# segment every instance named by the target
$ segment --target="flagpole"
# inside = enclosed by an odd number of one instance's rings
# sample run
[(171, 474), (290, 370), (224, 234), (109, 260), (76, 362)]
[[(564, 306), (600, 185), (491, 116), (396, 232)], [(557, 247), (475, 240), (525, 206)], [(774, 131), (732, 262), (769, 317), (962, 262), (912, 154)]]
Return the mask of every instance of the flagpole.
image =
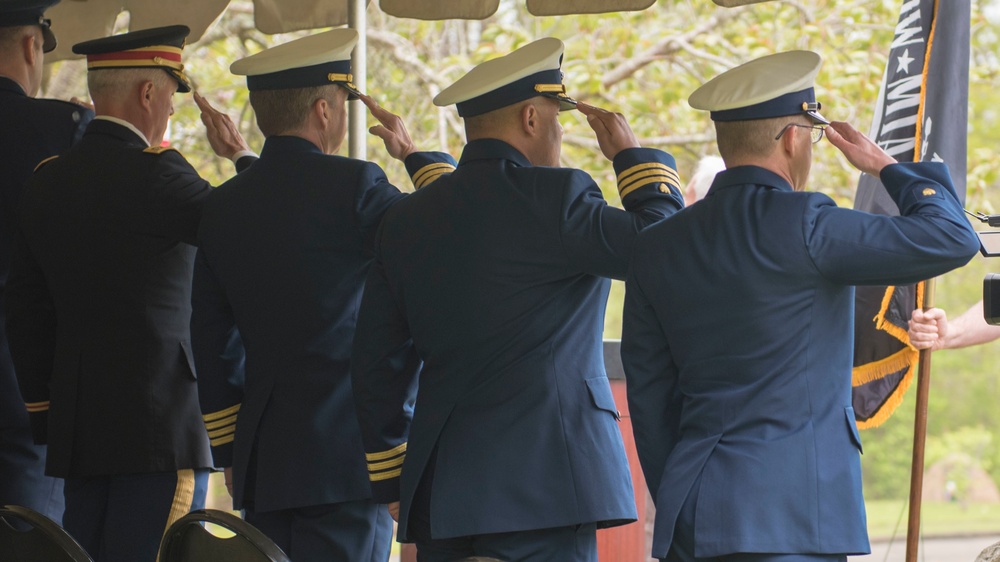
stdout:
[[(926, 434), (931, 368), (931, 349), (922, 349), (919, 356), (917, 388), (914, 427), (909, 504), (909, 510), (905, 562), (917, 562), (919, 540)], [(932, 279), (925, 281), (922, 309), (926, 311), (934, 306), (934, 298), (935, 280)]]

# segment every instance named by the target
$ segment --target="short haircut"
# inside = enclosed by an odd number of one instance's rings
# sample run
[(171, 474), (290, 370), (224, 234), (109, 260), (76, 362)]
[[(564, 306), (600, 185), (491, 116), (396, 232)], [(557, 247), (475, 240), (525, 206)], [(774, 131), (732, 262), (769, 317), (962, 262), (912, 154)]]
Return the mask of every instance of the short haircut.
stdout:
[(518, 117), (523, 107), (535, 101), (537, 97), (496, 109), (489, 112), (464, 118), (466, 135), (469, 140), (493, 136), (510, 126)]
[(291, 132), (301, 128), (305, 123), (308, 115), (317, 100), (324, 99), (331, 105), (346, 102), (347, 90), (336, 84), (329, 84), (320, 86), (288, 89), (251, 91), (249, 95), (250, 102), (254, 110), (258, 126), (265, 137)]
[(775, 138), (787, 124), (804, 121), (804, 116), (794, 115), (774, 118), (736, 121), (716, 121), (715, 126), (719, 153), (725, 161), (729, 162), (735, 159), (757, 158), (769, 155), (777, 147)]
[(90, 70), (87, 75), (89, 90), (92, 98), (105, 97), (116, 98), (129, 95), (137, 84), (147, 81), (152, 81), (157, 88), (161, 88), (177, 80), (161, 68), (113, 68), (105, 69)]
[(26, 25), (24, 26), (6, 26), (0, 27), (0, 54), (5, 56), (20, 52), (20, 43), (23, 37), (34, 31), (36, 32), (41, 45), (42, 38), (41, 33), (41, 29), (33, 25)]

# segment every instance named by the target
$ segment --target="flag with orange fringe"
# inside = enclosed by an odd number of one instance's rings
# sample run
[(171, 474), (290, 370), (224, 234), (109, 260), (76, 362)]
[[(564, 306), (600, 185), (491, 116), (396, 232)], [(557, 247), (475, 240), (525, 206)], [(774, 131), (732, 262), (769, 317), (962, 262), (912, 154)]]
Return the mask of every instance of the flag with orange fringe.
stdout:
[[(943, 161), (948, 165), (957, 192), (964, 202), (966, 179), (966, 151), (970, 41), (970, 5), (969, 1), (902, 0), (899, 18), (890, 50), (870, 136), (887, 152), (900, 161)], [(909, 343), (907, 330), (911, 312), (922, 299), (923, 283), (916, 286), (857, 287), (855, 307), (855, 348), (852, 400), (858, 427), (864, 429), (878, 426), (892, 415), (913, 380), (919, 354)], [(898, 209), (877, 177), (861, 174), (854, 206), (857, 210), (898, 216)]]

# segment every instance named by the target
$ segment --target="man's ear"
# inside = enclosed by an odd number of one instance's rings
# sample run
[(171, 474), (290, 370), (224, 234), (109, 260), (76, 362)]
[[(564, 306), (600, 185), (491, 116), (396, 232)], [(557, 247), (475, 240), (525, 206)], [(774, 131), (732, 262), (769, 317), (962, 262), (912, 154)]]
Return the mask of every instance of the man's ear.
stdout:
[(28, 33), (24, 35), (20, 41), (25, 62), (30, 66), (34, 66), (38, 57), (42, 55), (41, 43), (42, 39), (39, 34), (33, 33)]
[(537, 128), (539, 124), (539, 114), (537, 109), (533, 103), (527, 103), (522, 108), (520, 112), (520, 119), (523, 132), (529, 136), (535, 136), (537, 132)]
[(806, 130), (795, 126), (789, 126), (784, 132), (779, 140), (780, 140), (782, 150), (790, 156), (796, 155), (799, 149), (800, 143), (797, 136)]
[(326, 129), (332, 117), (332, 112), (330, 111), (330, 107), (326, 99), (320, 97), (313, 101), (311, 111), (314, 116), (323, 129)]
[(143, 108), (148, 111), (152, 108), (155, 91), (155, 86), (153, 80), (144, 80), (138, 84), (136, 92), (140, 103)]

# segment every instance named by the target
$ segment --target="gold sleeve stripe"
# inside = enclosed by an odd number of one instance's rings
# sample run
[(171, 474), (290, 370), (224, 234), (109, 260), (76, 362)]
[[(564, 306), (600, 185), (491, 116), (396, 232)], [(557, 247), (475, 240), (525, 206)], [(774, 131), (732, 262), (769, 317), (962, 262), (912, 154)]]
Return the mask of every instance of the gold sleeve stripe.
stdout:
[(210, 445), (214, 447), (219, 446), (233, 442), (235, 436), (231, 434), (226, 436), (215, 439), (210, 439)]
[(228, 427), (208, 432), (208, 438), (212, 439), (235, 433), (235, 425), (233, 425)]
[(641, 164), (628, 168), (618, 175), (617, 182), (620, 184), (626, 181), (631, 175), (648, 170), (655, 169), (663, 173), (674, 176), (679, 182), (679, 176), (675, 170), (664, 164), (657, 162)]
[(377, 461), (382, 461), (406, 452), (407, 447), (407, 443), (403, 443), (387, 451), (372, 453), (366, 453), (366, 460), (370, 462)]
[(50, 401), (42, 401), (44, 402), (25, 403), (26, 410), (30, 413), (35, 413), (49, 410)]
[(636, 190), (647, 185), (663, 183), (675, 188), (679, 190), (680, 188), (678, 183), (674, 179), (664, 175), (657, 174), (648, 176), (622, 186), (620, 186), (620, 195), (623, 199), (627, 195)]
[(387, 461), (379, 462), (368, 462), (368, 468), (369, 472), (377, 472), (383, 470), (402, 466), (406, 455), (403, 455)]
[(234, 425), (237, 420), (237, 415), (236, 414), (227, 417), (216, 421), (206, 423), (205, 425), (207, 430), (212, 430), (216, 429), (230, 425)]
[(234, 415), (240, 410), (241, 404), (236, 404), (235, 406), (219, 411), (203, 415), (203, 418), (206, 424), (212, 422), (217, 421), (223, 418)]
[(628, 187), (638, 182), (645, 184), (650, 182), (648, 181), (642, 181), (643, 179), (658, 177), (666, 178), (666, 182), (675, 185), (679, 185), (679, 182), (676, 176), (664, 173), (662, 170), (647, 170), (630, 176), (624, 181), (619, 182), (619, 191), (623, 191)]
[(389, 472), (371, 473), (369, 474), (369, 478), (371, 482), (386, 480), (393, 478), (399, 477), (401, 474), (401, 468)]
[(450, 164), (446, 163), (434, 163), (423, 167), (414, 174), (412, 178), (414, 185), (419, 185), (428, 174), (439, 171), (443, 173), (452, 171), (456, 168)]
[(417, 184), (415, 184), (416, 189), (420, 189), (433, 182), (446, 173), (449, 173), (453, 170), (445, 170), (440, 172), (434, 173), (427, 176)]

